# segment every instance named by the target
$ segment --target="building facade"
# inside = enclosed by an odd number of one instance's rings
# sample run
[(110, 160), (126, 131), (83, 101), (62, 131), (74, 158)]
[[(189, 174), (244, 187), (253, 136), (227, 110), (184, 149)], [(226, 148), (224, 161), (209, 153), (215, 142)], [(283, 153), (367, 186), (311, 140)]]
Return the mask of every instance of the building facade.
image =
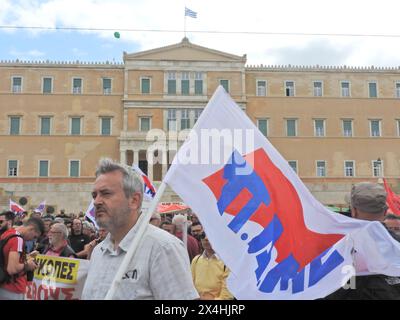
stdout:
[[(170, 136), (164, 136), (164, 132), (177, 133), (192, 127), (218, 85), (222, 85), (295, 170), (318, 200), (326, 204), (345, 205), (345, 197), (353, 183), (361, 181), (380, 181), (384, 176), (395, 191), (400, 192), (400, 68), (374, 68), (275, 66), (246, 66), (246, 56), (237, 56), (192, 44), (185, 38), (180, 43), (152, 50), (123, 55), (123, 63), (81, 63), (0, 61), (0, 195), (0, 209), (6, 209), (10, 197), (15, 200), (25, 196), (28, 202), (25, 207), (30, 208), (45, 200), (57, 210), (64, 208), (68, 211), (84, 211), (89, 203), (95, 168), (100, 157), (111, 157), (124, 163), (138, 165), (154, 181), (161, 181), (175, 152), (154, 148), (154, 135), (162, 146)], [(180, 199), (169, 189), (163, 201), (175, 201)], [(159, 159), (164, 159), (163, 163), (149, 164), (148, 151)]]

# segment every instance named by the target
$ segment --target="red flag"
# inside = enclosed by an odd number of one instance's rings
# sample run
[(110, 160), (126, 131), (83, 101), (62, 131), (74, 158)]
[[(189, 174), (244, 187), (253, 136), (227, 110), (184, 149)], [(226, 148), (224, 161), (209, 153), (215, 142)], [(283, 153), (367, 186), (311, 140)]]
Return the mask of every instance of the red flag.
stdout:
[(18, 204), (10, 199), (9, 200), (9, 210), (14, 212), (15, 213), (21, 213), (25, 211), (25, 209), (23, 208)]
[(396, 195), (390, 188), (386, 181), (386, 179), (382, 179), (384, 180), (384, 184), (387, 194), (387, 204), (389, 208), (389, 211), (392, 211), (393, 214), (400, 215), (400, 195)]

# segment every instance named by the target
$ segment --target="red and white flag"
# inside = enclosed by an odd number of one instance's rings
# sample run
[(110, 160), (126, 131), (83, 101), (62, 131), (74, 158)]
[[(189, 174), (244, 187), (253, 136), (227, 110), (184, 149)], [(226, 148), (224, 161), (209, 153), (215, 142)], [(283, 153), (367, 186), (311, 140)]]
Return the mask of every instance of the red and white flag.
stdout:
[(21, 214), (21, 213), (26, 211), (25, 209), (15, 202), (10, 199), (9, 200), (9, 210), (17, 214)]
[(137, 165), (133, 164), (132, 167), (142, 178), (144, 183), (144, 189), (143, 193), (145, 197), (151, 200), (152, 199), (153, 199), (156, 193), (156, 189), (155, 188), (148, 177)]
[(400, 276), (400, 244), (392, 238), (381, 223), (358, 220), (331, 212), (316, 200), (287, 162), (220, 85), (211, 99), (177, 154), (164, 180), (198, 216), (215, 251), (231, 271), (228, 281), (228, 288), (237, 299), (314, 299), (324, 297), (340, 288), (354, 273), (354, 264), (358, 273), (378, 273), (393, 276)]
[(391, 189), (387, 183), (386, 179), (382, 179), (384, 180), (384, 184), (387, 194), (387, 204), (389, 208), (389, 209), (393, 214), (400, 215), (400, 195), (396, 195)]

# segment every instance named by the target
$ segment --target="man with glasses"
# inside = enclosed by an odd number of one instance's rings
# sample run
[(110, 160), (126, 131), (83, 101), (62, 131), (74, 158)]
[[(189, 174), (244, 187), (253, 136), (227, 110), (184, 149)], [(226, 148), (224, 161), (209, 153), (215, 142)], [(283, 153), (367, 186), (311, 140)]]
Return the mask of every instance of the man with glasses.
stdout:
[(68, 237), (68, 232), (67, 228), (64, 224), (60, 223), (56, 223), (52, 225), (48, 234), (49, 246), (44, 252), (45, 255), (64, 257), (76, 258), (76, 255), (73, 249), (69, 246), (67, 241)]

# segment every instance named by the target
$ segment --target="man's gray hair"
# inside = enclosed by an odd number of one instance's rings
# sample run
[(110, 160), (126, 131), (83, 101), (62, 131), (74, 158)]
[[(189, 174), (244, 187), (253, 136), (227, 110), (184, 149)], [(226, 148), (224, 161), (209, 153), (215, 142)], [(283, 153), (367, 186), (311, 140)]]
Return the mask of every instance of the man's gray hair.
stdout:
[(123, 176), (123, 188), (126, 198), (131, 197), (133, 193), (140, 193), (142, 200), (143, 198), (143, 181), (141, 177), (130, 167), (125, 165), (122, 165), (108, 158), (102, 158), (99, 162), (96, 172), (96, 179), (100, 175), (116, 171), (120, 171)]
[(68, 234), (69, 236), (68, 229), (65, 224), (61, 223), (55, 223), (51, 226), (53, 227), (57, 227), (58, 228), (61, 233), (62, 231), (63, 237), (65, 240), (68, 239)]

